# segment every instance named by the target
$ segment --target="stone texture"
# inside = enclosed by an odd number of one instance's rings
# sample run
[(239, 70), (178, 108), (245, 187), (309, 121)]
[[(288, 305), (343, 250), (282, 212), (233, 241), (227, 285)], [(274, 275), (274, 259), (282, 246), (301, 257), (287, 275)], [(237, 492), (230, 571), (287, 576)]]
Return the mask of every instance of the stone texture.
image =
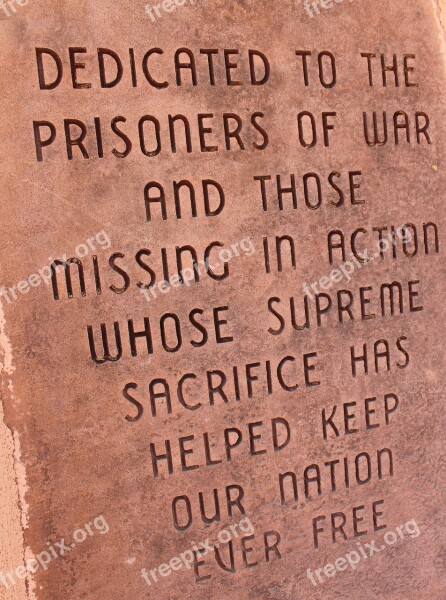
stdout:
[[(10, 304), (2, 300), (5, 321), (2, 336), (2, 399), (6, 421), (1, 430), (2, 473), (1, 570), (5, 572), (73, 532), (102, 513), (111, 529), (106, 535), (97, 534), (6, 593), (13, 598), (186, 598), (336, 598), (440, 598), (445, 596), (442, 503), (444, 424), (443, 326), (444, 320), (444, 254), (376, 263), (355, 274), (349, 290), (390, 280), (421, 280), (424, 312), (392, 318), (312, 329), (306, 337), (268, 336), (266, 328), (278, 325), (264, 309), (268, 296), (293, 296), (303, 281), (313, 281), (329, 272), (325, 237), (328, 230), (435, 221), (444, 233), (444, 108), (445, 59), (439, 5), (423, 0), (403, 2), (344, 2), (310, 19), (299, 2), (215, 1), (181, 7), (152, 24), (142, 4), (121, 5), (103, 0), (85, 4), (70, 1), (50, 9), (33, 0), (1, 21), (3, 116), (1, 128), (3, 211), (0, 236), (3, 241), (2, 282), (11, 286), (103, 229), (113, 242), (109, 252), (97, 252), (101, 261), (111, 253), (191, 243), (198, 247), (217, 238), (228, 244), (250, 234), (258, 250), (253, 257), (234, 262), (227, 282), (204, 281), (187, 289), (177, 289), (149, 305), (135, 288), (118, 297), (110, 292), (54, 302), (50, 287), (42, 284)], [(255, 48), (267, 53), (272, 65), (271, 83), (263, 88), (189, 87), (157, 91), (122, 84), (114, 90), (99, 90), (96, 77), (92, 90), (71, 90), (67, 84), (49, 93), (38, 90), (34, 47), (47, 46), (61, 53), (67, 66), (67, 46), (87, 46), (87, 69), (79, 79), (88, 80), (97, 46), (119, 50), (161, 47), (169, 57), (176, 48)], [(245, 116), (258, 109), (269, 115), (270, 146), (265, 152), (168, 154), (150, 159), (135, 151), (127, 159), (66, 160), (60, 126), (62, 118), (86, 119), (91, 134), (93, 117), (125, 116), (235, 112)], [(150, 418), (144, 391), (146, 412), (137, 424), (123, 419), (132, 408), (120, 394), (125, 382), (137, 381), (143, 391), (153, 376), (174, 378), (184, 373), (303, 353), (318, 350), (322, 362), (321, 386), (290, 395), (280, 392), (187, 413), (175, 407), (174, 415)], [(170, 502), (175, 495), (220, 489), (233, 482), (245, 487), (247, 511), (256, 531), (256, 557), (263, 531), (276, 530), (282, 534), (282, 559), (229, 575), (211, 567), (212, 579), (196, 584), (192, 570), (182, 569), (148, 588), (141, 576), (141, 568), (152, 569), (239, 519), (238, 514), (206, 529), (197, 519), (185, 534), (173, 529)], [(140, 324), (144, 316), (226, 305), (233, 307), (230, 325), (238, 340), (229, 345), (184, 349), (172, 355), (157, 351), (152, 358), (130, 358), (127, 346), (124, 358), (116, 364), (96, 365), (90, 359), (85, 325), (133, 318)], [(206, 431), (213, 433), (276, 417), (287, 418), (293, 425), (293, 441), (285, 451), (256, 457), (238, 455), (232, 463), (153, 479), (148, 444)], [(405, 541), (314, 588), (306, 575), (307, 568), (317, 569), (356, 548), (356, 539), (312, 548), (311, 518), (384, 498), (388, 531), (414, 518), (423, 531), (418, 538)], [(365, 206), (315, 211), (262, 212), (251, 175), (363, 169)], [(284, 507), (278, 502), (277, 473), (388, 446), (395, 450), (395, 477)], [(225, 184), (229, 203), (217, 219), (144, 222), (143, 185), (151, 179), (165, 182), (186, 177), (196, 181), (209, 176)], [(391, 427), (325, 442), (320, 435), (320, 408), (391, 392), (398, 393), (402, 405)], [(361, 140), (361, 111), (427, 111), (432, 119), (432, 144), (369, 149)], [(349, 374), (348, 351), (351, 344), (407, 335), (412, 359), (408, 369), (354, 379)], [(368, 88), (358, 53), (416, 53), (418, 90)], [(294, 113), (303, 110), (337, 110), (344, 126), (330, 149), (303, 150), (290, 133)], [(339, 61), (339, 84), (332, 90), (301, 86), (294, 56), (294, 49), (331, 50)], [(299, 270), (272, 277), (261, 272), (261, 237), (294, 234), (299, 243)], [(58, 146), (42, 164), (35, 160), (31, 120), (45, 118), (58, 124)], [(381, 538), (383, 531), (359, 538), (362, 543)]]

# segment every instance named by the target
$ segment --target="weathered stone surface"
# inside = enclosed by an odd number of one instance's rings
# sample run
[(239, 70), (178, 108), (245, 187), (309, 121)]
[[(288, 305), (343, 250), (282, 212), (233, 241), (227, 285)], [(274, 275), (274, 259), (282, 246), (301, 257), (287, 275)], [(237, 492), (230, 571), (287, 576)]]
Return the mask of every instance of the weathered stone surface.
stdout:
[[(443, 507), (444, 501), (444, 232), (445, 56), (439, 4), (425, 0), (334, 3), (330, 9), (293, 2), (212, 0), (145, 12), (144, 5), (68, 2), (50, 9), (32, 0), (26, 5), (0, 9), (3, 113), (1, 128), (3, 217), (2, 222), (2, 400), (5, 416), (2, 438), (2, 537), (0, 590), (11, 598), (230, 598), (440, 598), (445, 596)], [(157, 282), (175, 269), (175, 247), (188, 245), (214, 266), (210, 276), (200, 270), (200, 281), (143, 294), (136, 283), (149, 281), (152, 267)], [(56, 289), (43, 280), (53, 259), (77, 257), (83, 262), (86, 289), (83, 297), (72, 265), (73, 298), (68, 298), (62, 272)], [(376, 251), (375, 242), (408, 223), (418, 245), (400, 240), (369, 264), (358, 264), (349, 254), (352, 233), (360, 250)], [(112, 335), (115, 320), (121, 327), (122, 357), (102, 365), (92, 360), (88, 326), (98, 351), (101, 322)], [(35, 48), (48, 48), (60, 56), (64, 76), (54, 89), (40, 89)], [(98, 48), (112, 49), (123, 61), (123, 79), (113, 88), (100, 87)], [(338, 248), (329, 262), (328, 236), (333, 231), (344, 232), (351, 267), (327, 290), (323, 279), (344, 261)], [(171, 182), (187, 180), (197, 189), (197, 217), (192, 216), (183, 195), (181, 219), (176, 216)], [(363, 112), (370, 126), (373, 111), (388, 118), (388, 143), (369, 147), (364, 137)], [(225, 192), (225, 204), (219, 214), (205, 216), (201, 180), (216, 180)], [(221, 546), (189, 568), (174, 560), (172, 574), (160, 565), (205, 542)], [(192, 152), (169, 137), (168, 116), (182, 114), (190, 121)], [(248, 50), (257, 50), (267, 57), (271, 72), (265, 85), (251, 85)], [(175, 497), (190, 497), (194, 522), (182, 532), (174, 526), (172, 504)], [(305, 110), (315, 115), (317, 142), (312, 148), (300, 143), (297, 115)], [(181, 85), (176, 85), (175, 51), (190, 48), (197, 66), (197, 85), (183, 68)], [(23, 580), (6, 574), (45, 550), (51, 561)], [(213, 490), (218, 490), (220, 521), (205, 525), (200, 517), (199, 492), (203, 492), (209, 517)], [(152, 181), (166, 188), (165, 216), (156, 202), (148, 213), (144, 189)], [(165, 399), (155, 398), (156, 416), (150, 408), (149, 383), (162, 378), (170, 384), (170, 412)], [(239, 524), (238, 535), (232, 531), (236, 573), (226, 571), (216, 560), (229, 564), (228, 548), (217, 533)], [(217, 249), (204, 253), (214, 241), (226, 248), (239, 244), (224, 278)], [(176, 350), (171, 316), (163, 349), (162, 315), (177, 314), (183, 340)], [(85, 123), (85, 149), (67, 146), (63, 120), (71, 119), (72, 140)], [(283, 211), (274, 192), (277, 174), (287, 187), (295, 174), (296, 209), (290, 193), (283, 196)], [(294, 330), (290, 316), (290, 297), (301, 324), (306, 282), (309, 329)], [(294, 266), (283, 242), (283, 262), (278, 268), (275, 236), (288, 236), (295, 244)], [(173, 465), (160, 462), (157, 477), (151, 459), (151, 443), (159, 454), (170, 440)], [(392, 315), (385, 283), (401, 282), (402, 310), (396, 300)], [(139, 121), (146, 114), (159, 120), (162, 150), (155, 156), (151, 120)], [(131, 350), (128, 320), (137, 332), (147, 325), (150, 318), (150, 344), (140, 336)], [(55, 81), (54, 60), (44, 56), (40, 84)], [(296, 474), (298, 501), (293, 500), (289, 474), (281, 502), (280, 473)], [(352, 375), (351, 348), (359, 356), (365, 343), (368, 356), (368, 375), (358, 361)], [(383, 87), (380, 54), (388, 66), (396, 55), (399, 86), (389, 70)], [(388, 341), (390, 366), (381, 356), (375, 369), (374, 343)], [(42, 121), (54, 124), (55, 142), (39, 148), (32, 128), (44, 141), (50, 130)], [(92, 87), (73, 89), (68, 48), (76, 48), (74, 80)], [(318, 207), (314, 174), (307, 177), (308, 197), (305, 205), (304, 174), (313, 173), (321, 179), (322, 201)], [(218, 49), (211, 86), (207, 56), (199, 49)], [(359, 565), (325, 568), (356, 551)], [(155, 48), (146, 63), (158, 87), (146, 81), (141, 64), (145, 52)], [(297, 51), (310, 51), (307, 86)], [(329, 518), (346, 523), (333, 542)], [(308, 115), (303, 115), (302, 141), (311, 140)], [(226, 378), (224, 393), (209, 394), (206, 379), (215, 387)], [(135, 52), (137, 85), (133, 87), (129, 48)], [(257, 82), (263, 78), (259, 54), (252, 58)], [(333, 422), (324, 438), (322, 415), (329, 417), (336, 406)], [(258, 177), (270, 175), (263, 204)], [(374, 54), (370, 87), (366, 59), (361, 53)], [(215, 211), (218, 195), (211, 184), (209, 212)], [(303, 480), (317, 474), (314, 465), (321, 467), (321, 484)], [(326, 518), (315, 549), (314, 526)], [(331, 86), (330, 55), (336, 63), (336, 84)], [(113, 78), (113, 58), (106, 56), (108, 82)], [(274, 372), (280, 361), (284, 360), (283, 385)], [(317, 56), (322, 51), (323, 81), (320, 85)], [(290, 426), (290, 441), (284, 445), (284, 421)], [(178, 384), (187, 373), (184, 383), (184, 397), (178, 396)], [(367, 457), (372, 461), (370, 481), (366, 481)], [(368, 557), (373, 541), (381, 552)], [(407, 114), (409, 143), (402, 128)], [(355, 481), (355, 457), (362, 481)], [(61, 537), (69, 547), (61, 557)], [(252, 540), (246, 517), (255, 529)]]

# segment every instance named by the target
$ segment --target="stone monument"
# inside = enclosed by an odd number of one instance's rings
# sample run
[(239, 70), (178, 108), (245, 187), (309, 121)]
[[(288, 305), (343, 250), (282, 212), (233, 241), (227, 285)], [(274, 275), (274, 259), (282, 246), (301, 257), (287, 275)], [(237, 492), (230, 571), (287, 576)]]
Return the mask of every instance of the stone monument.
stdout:
[(441, 8), (434, 0), (282, 0), (164, 0), (158, 3), (66, 2), (50, 6), (38, 0), (4, 0), (0, 9), (2, 83), (1, 356), (2, 369), (0, 597), (17, 599), (94, 598), (107, 599), (288, 600), (322, 598), (444, 598), (444, 436), (445, 432), (444, 289), (446, 60)]

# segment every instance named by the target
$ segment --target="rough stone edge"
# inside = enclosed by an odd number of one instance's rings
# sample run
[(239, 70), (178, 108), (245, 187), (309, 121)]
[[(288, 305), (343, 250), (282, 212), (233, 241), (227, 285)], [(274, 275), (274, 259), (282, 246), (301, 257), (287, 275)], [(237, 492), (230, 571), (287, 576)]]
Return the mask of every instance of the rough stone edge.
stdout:
[(444, 0), (436, 0), (436, 4), (438, 11), (438, 16), (440, 23), (445, 31), (446, 33), (446, 1)]
[[(9, 402), (14, 400), (13, 386), (11, 377), (14, 371), (12, 346), (6, 332), (6, 322), (2, 304), (0, 300), (0, 374), (1, 380), (0, 403), (0, 551), (0, 569), (3, 575), (7, 572), (25, 564), (28, 552), (25, 548), (24, 539), (24, 531), (28, 524), (28, 508), (25, 497), (27, 489), (25, 467), (21, 459), (20, 444), (18, 433), (10, 429), (5, 422), (3, 405), (7, 396)], [(16, 583), (7, 589), (4, 583), (0, 581), (0, 598), (7, 598), (11, 600), (30, 600), (34, 598), (34, 583), (31, 579), (21, 580), (14, 576)]]

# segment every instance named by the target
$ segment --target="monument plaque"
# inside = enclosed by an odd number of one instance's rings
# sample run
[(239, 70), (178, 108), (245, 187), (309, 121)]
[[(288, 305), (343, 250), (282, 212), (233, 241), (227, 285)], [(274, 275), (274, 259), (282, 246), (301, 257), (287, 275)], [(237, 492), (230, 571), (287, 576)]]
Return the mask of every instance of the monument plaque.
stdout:
[(1, 287), (2, 427), (0, 597), (17, 599), (114, 598), (285, 600), (320, 598), (444, 598), (444, 436), (445, 430), (444, 289), (446, 58), (440, 8), (434, 0), (372, 1), (165, 0), (159, 4), (68, 1), (50, 6), (38, 0), (5, 0), (0, 4), (2, 103), (0, 146), (2, 151)]

